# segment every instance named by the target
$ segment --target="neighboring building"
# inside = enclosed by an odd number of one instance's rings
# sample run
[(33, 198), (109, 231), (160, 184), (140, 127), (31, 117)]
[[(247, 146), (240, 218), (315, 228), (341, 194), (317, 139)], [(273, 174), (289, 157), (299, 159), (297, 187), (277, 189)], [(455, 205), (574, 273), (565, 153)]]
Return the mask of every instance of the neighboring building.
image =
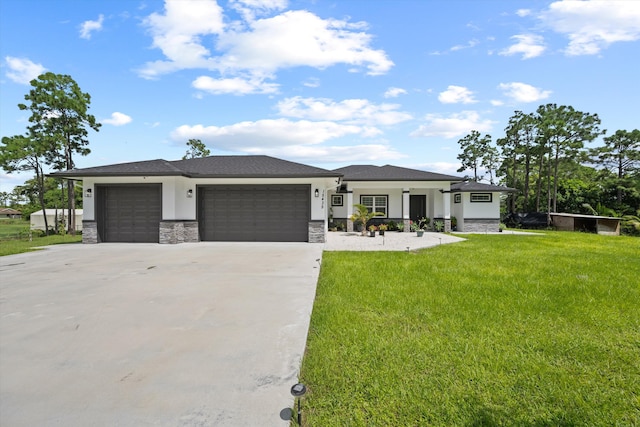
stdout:
[(620, 235), (620, 226), (621, 218), (578, 214), (564, 213), (550, 213), (551, 223), (557, 230), (568, 231), (574, 231), (591, 232), (603, 235)]
[(0, 219), (20, 219), (22, 215), (21, 212), (11, 208), (0, 208)]
[[(68, 222), (69, 209), (46, 209), (47, 223), (50, 229), (55, 229), (56, 220), (57, 218), (58, 223), (63, 223), (66, 229)], [(30, 230), (45, 230), (45, 223), (43, 210), (38, 210), (40, 211), (33, 212), (30, 217)], [(75, 209), (76, 217), (76, 231), (82, 231), (83, 229), (82, 225), (83, 219), (83, 209)]]
[[(425, 217), (442, 220), (449, 232), (454, 201), (452, 197), (452, 184), (462, 183), (464, 178), (393, 166), (350, 166), (332, 171), (267, 156), (211, 156), (177, 161), (156, 160), (119, 164), (57, 172), (50, 175), (83, 181), (83, 241), (87, 243), (110, 242), (146, 242), (175, 243), (205, 241), (290, 241), (325, 242), (330, 211), (334, 219), (343, 218), (351, 230), (354, 226), (348, 220), (357, 202), (383, 213), (385, 219), (401, 221), (408, 226), (410, 220)], [(499, 205), (492, 202), (481, 209), (472, 205), (465, 208), (458, 220), (458, 230), (464, 231), (463, 215), (468, 216), (470, 224), (477, 219), (494, 220), (496, 232), (499, 224)], [(508, 188), (491, 186), (480, 193), (498, 194)], [(491, 199), (499, 202), (499, 195)]]

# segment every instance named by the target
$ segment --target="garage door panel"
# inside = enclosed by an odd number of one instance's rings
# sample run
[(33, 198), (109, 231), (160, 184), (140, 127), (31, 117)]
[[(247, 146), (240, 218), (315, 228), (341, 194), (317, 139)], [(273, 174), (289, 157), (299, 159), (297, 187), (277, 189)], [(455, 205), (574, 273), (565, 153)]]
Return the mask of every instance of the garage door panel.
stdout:
[(97, 187), (98, 197), (98, 231), (101, 241), (106, 242), (159, 242), (159, 224), (162, 217), (161, 209), (162, 190), (160, 184), (136, 185), (131, 186), (107, 185)]
[(199, 186), (199, 218), (201, 239), (209, 241), (308, 241), (308, 221), (310, 217), (310, 185), (230, 185), (228, 186)]

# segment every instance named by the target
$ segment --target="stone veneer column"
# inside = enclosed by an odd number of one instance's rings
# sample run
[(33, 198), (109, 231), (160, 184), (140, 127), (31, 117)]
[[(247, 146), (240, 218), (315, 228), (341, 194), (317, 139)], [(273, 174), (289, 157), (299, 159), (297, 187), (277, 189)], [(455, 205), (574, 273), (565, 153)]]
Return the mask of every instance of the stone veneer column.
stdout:
[(325, 243), (325, 220), (313, 220), (308, 222), (308, 243)]
[(187, 242), (199, 242), (198, 233), (198, 225), (197, 221), (169, 220), (171, 221), (161, 221), (159, 228), (159, 243), (164, 244), (177, 244)]
[(98, 243), (97, 222), (93, 220), (83, 220), (82, 223), (83, 228), (82, 233), (82, 242), (89, 244), (94, 244)]
[(200, 242), (199, 235), (199, 225), (197, 221), (184, 221), (184, 242), (189, 243)]

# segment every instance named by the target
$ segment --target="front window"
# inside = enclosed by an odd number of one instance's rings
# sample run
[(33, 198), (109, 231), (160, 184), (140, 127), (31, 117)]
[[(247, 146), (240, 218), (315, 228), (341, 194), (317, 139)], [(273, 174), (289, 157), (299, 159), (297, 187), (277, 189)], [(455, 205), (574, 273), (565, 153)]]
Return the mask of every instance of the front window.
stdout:
[(492, 194), (490, 193), (471, 193), (471, 197), (470, 201), (472, 202), (476, 202), (483, 203), (492, 202)]
[(377, 195), (375, 196), (368, 195), (360, 197), (360, 203), (367, 207), (368, 211), (373, 212), (380, 212), (382, 217), (387, 217), (387, 207), (388, 197), (385, 195)]

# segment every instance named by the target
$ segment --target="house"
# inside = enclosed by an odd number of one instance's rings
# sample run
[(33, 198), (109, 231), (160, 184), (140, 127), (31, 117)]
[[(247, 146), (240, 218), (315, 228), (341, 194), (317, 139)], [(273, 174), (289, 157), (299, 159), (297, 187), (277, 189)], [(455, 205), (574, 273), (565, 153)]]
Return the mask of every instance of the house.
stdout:
[(0, 208), (0, 219), (20, 219), (22, 215), (21, 212), (11, 208)]
[[(69, 209), (45, 209), (45, 213), (41, 210), (34, 212), (30, 215), (30, 230), (45, 230), (45, 225), (44, 216), (46, 211), (47, 223), (50, 229), (55, 229), (56, 218), (58, 223), (62, 223), (66, 228), (68, 221), (69, 213)], [(76, 231), (82, 231), (83, 209), (75, 209), (76, 221)]]
[[(174, 243), (208, 241), (298, 241), (322, 243), (328, 230), (328, 218), (343, 218), (351, 230), (354, 225), (348, 220), (357, 202), (383, 213), (383, 219), (395, 219), (408, 225), (412, 218), (428, 217), (443, 220), (449, 230), (453, 204), (451, 186), (464, 180), (458, 177), (393, 166), (350, 166), (332, 171), (267, 156), (214, 156), (176, 161), (154, 160), (102, 166), (51, 173), (51, 176), (83, 181), (83, 241), (87, 243), (110, 242), (147, 242)], [(494, 213), (474, 213), (472, 205), (463, 212), (473, 221), (480, 217), (494, 222), (497, 231), (500, 206), (491, 203)]]

